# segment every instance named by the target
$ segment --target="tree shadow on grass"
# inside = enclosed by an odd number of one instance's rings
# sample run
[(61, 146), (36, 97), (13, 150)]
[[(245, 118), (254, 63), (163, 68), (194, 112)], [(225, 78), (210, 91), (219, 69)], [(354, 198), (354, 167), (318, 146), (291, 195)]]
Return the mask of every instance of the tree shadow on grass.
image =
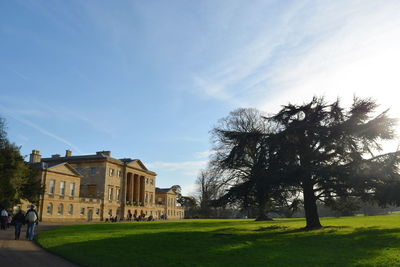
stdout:
[[(400, 235), (400, 228), (390, 229), (366, 228), (358, 228), (353, 231), (339, 231), (341, 227), (331, 227), (331, 231), (305, 231), (301, 229), (289, 229), (273, 228), (260, 231), (235, 232), (230, 228), (220, 229), (219, 231), (231, 231), (229, 235), (215, 235), (218, 231), (203, 232), (198, 231), (146, 233), (130, 234), (120, 237), (74, 242), (58, 246), (48, 246), (49, 250), (79, 264), (86, 266), (153, 266), (157, 265), (168, 266), (288, 266), (352, 266), (360, 264), (373, 266), (378, 265), (385, 266), (399, 264), (396, 260), (396, 256), (383, 256), (386, 250), (391, 251), (398, 251)], [(376, 262), (377, 258), (384, 261)]]
[(131, 222), (109, 223), (82, 224), (65, 226), (61, 228), (57, 228), (48, 230), (48, 232), (55, 231), (61, 233), (65, 232), (66, 233), (71, 231), (71, 229), (78, 230), (90, 230), (96, 232), (110, 231), (117, 230), (115, 231), (138, 229), (136, 230), (149, 229), (155, 230), (176, 229), (190, 229), (194, 227), (197, 228), (205, 228), (210, 227), (214, 228), (222, 226), (233, 226), (247, 224), (251, 225), (255, 221), (245, 220), (195, 220), (191, 221), (167, 221), (145, 222)]

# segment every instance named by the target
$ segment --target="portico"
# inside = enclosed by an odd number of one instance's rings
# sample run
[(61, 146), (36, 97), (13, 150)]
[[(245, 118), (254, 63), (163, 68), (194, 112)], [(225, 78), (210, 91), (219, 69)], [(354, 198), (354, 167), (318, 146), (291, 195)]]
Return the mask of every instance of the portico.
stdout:
[(128, 172), (126, 176), (126, 195), (125, 197), (126, 203), (135, 203), (139, 206), (139, 203), (144, 203), (145, 187), (145, 176), (136, 173), (130, 172)]

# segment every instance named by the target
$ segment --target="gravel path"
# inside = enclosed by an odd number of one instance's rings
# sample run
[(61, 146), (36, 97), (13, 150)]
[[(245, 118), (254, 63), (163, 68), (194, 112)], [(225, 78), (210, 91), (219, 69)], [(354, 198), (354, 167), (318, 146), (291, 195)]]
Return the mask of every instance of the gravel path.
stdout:
[[(20, 240), (14, 240), (14, 227), (11, 227), (6, 230), (0, 230), (0, 266), (7, 266), (16, 267), (20, 266), (39, 267), (51, 266), (62, 267), (68, 267), (77, 266), (64, 259), (50, 253), (46, 251), (33, 242), (25, 239), (26, 224), (22, 229)], [(40, 223), (37, 229), (37, 232), (64, 225), (66, 224), (46, 223)]]

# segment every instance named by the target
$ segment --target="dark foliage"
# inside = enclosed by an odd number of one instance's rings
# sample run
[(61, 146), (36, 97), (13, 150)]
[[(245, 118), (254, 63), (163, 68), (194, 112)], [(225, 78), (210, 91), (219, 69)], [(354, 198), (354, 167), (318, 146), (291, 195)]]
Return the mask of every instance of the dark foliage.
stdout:
[[(372, 118), (377, 106), (373, 100), (355, 98), (352, 107), (347, 111), (343, 109), (338, 101), (328, 105), (323, 98), (313, 98), (311, 102), (303, 105), (288, 105), (269, 119), (279, 125), (280, 130), (274, 137), (273, 149), (277, 153), (275, 159), (282, 168), (281, 176), (287, 185), (295, 183), (302, 189), (304, 200), (304, 206), (308, 228), (316, 228), (321, 227), (316, 204), (317, 200), (327, 203), (335, 203), (338, 197), (358, 196), (365, 200), (372, 198), (379, 199), (382, 204), (389, 203), (397, 203), (394, 195), (388, 198), (390, 189), (388, 185), (397, 186), (399, 180), (398, 169), (399, 156), (398, 152), (375, 156), (374, 153), (381, 150), (381, 141), (394, 138), (394, 127), (397, 120), (389, 118), (386, 111)], [(385, 197), (384, 192), (388, 193)]]
[(31, 202), (35, 203), (38, 201), (41, 190), (41, 185), (37, 171), (30, 168), (21, 155), (19, 149), (16, 145), (10, 143), (7, 138), (6, 135), (4, 120), (0, 119), (0, 194), (0, 206), (10, 208), (14, 205), (19, 203), (21, 199), (25, 199)]

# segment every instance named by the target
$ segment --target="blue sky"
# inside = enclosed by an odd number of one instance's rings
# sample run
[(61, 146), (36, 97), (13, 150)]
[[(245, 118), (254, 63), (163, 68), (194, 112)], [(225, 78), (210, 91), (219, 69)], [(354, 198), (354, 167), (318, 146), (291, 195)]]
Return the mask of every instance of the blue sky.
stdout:
[(400, 117), (399, 93), (400, 87), (400, 1), (244, 1), (78, 1), (2, 0), (0, 4), (0, 115), (7, 120), (9, 138), (21, 147), (22, 154), (28, 155), (32, 149), (39, 149), (44, 157), (70, 149), (76, 154), (89, 154), (102, 150), (111, 150), (114, 157), (139, 158), (151, 169), (158, 173), (158, 186), (165, 187), (179, 183), (187, 194), (193, 191), (198, 170), (205, 167), (210, 149), (209, 132), (219, 119), (237, 107), (256, 107), (268, 113), (277, 111), (280, 106), (289, 102), (300, 103), (308, 100), (314, 95), (323, 95), (330, 99), (340, 97), (345, 105), (351, 102), (353, 95), (374, 97), (384, 108), (390, 108), (393, 116)]

